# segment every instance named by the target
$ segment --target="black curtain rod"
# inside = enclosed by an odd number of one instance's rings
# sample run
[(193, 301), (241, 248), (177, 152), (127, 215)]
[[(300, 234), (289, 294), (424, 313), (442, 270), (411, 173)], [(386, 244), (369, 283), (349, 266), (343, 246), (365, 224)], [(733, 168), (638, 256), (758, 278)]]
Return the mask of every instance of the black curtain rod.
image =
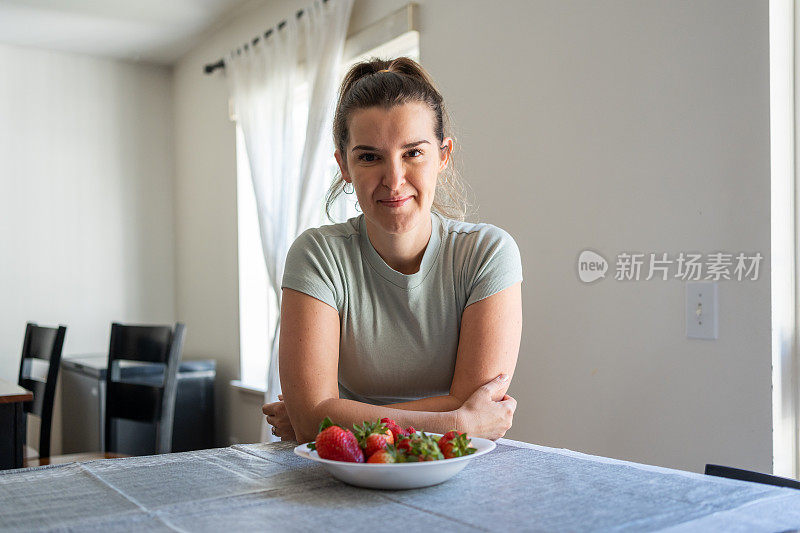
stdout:
[[(205, 74), (210, 74), (219, 69), (224, 69), (225, 67), (224, 59), (220, 59), (215, 63), (209, 63), (204, 66), (204, 70)], [(277, 25), (277, 29), (280, 30), (286, 25), (287, 21), (283, 20)], [(256, 36), (251, 42), (254, 47), (262, 37)], [(300, 18), (305, 11), (302, 9), (296, 12), (296, 18)], [(266, 39), (273, 31), (273, 29), (268, 29), (263, 36)], [(247, 49), (250, 44), (246, 43), (243, 48)], [(238, 48), (236, 53), (241, 54), (241, 48)], [(323, 3), (327, 3), (328, 0), (322, 0)]]

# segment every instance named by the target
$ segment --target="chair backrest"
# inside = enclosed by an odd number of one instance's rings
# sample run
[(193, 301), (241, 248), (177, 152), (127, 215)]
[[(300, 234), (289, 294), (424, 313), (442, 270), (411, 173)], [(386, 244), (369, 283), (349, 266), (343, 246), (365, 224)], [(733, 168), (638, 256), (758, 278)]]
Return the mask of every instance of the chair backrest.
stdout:
[(752, 471), (711, 464), (707, 464), (705, 468), (705, 474), (710, 475), (759, 483), (791, 488), (800, 489), (800, 481), (795, 480)]
[[(176, 376), (182, 350), (185, 333), (185, 324), (176, 323), (174, 330), (169, 326), (125, 325), (114, 323), (111, 329), (110, 345), (106, 375), (105, 436), (105, 451), (110, 452), (120, 451), (114, 424), (114, 419), (125, 419), (154, 424), (156, 428), (156, 439), (155, 448), (158, 454), (171, 452), (171, 447), (176, 391)], [(154, 382), (150, 372), (145, 380), (140, 376), (125, 377), (122, 365), (124, 361), (150, 363), (149, 367), (162, 364), (163, 369)]]
[[(60, 326), (56, 328), (39, 326), (34, 323), (27, 323), (23, 344), (18, 383), (22, 387), (32, 392), (34, 399), (30, 402), (26, 402), (23, 406), (24, 412), (33, 414), (41, 418), (39, 448), (38, 452), (40, 457), (49, 457), (51, 436), (53, 406), (56, 386), (66, 331), (66, 326)], [(34, 372), (34, 365), (44, 365), (48, 367), (44, 381), (41, 376), (42, 372)]]

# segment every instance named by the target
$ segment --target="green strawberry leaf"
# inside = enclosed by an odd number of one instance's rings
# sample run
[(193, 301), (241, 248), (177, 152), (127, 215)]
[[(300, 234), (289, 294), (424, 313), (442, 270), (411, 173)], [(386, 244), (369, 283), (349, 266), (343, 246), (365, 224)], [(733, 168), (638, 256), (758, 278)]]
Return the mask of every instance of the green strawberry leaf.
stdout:
[(353, 433), (359, 443), (360, 447), (364, 448), (366, 445), (366, 440), (368, 436), (374, 433), (382, 434), (386, 432), (387, 428), (386, 424), (379, 421), (373, 422), (366, 421), (361, 425), (353, 424)]
[(325, 429), (327, 428), (335, 425), (332, 420), (328, 417), (326, 416), (322, 422), (321, 423), (319, 427), (318, 433), (320, 433)]
[[(320, 424), (318, 430), (318, 434), (324, 430), (330, 427), (335, 426), (341, 427), (333, 422), (330, 418), (326, 416)], [(311, 450), (315, 450), (316, 446), (314, 441), (311, 442), (306, 445)]]

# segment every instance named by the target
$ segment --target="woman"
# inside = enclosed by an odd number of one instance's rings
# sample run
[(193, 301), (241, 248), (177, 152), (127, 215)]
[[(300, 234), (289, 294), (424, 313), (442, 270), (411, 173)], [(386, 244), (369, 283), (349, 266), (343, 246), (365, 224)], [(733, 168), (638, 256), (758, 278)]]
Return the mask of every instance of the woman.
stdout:
[(262, 408), (275, 435), (305, 443), (315, 438), (319, 422), (327, 416), (344, 426), (389, 416), (401, 425), (441, 433), (453, 429), (496, 440), (511, 426), (516, 400), (505, 394), (516, 364), (521, 335), (521, 263), (517, 245), (506, 232), (488, 224), (466, 224), (443, 215), (464, 219), (464, 206), (453, 205), (456, 175), (444, 173), (451, 164), (453, 139), (445, 136), (445, 113), (442, 98), (421, 66), (406, 57), (388, 61), (376, 60), (355, 64), (343, 81), (334, 118), (335, 157), (342, 174), (328, 192), (328, 207), (342, 190), (356, 195), (363, 214), (344, 223), (307, 230), (294, 242), (287, 257), (282, 294), (279, 367), (283, 396)]

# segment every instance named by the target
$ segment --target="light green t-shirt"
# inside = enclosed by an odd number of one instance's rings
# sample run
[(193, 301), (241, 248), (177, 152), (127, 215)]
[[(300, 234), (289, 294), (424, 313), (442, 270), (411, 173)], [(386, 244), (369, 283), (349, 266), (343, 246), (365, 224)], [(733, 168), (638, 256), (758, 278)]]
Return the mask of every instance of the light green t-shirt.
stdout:
[(288, 252), (282, 286), (310, 295), (336, 309), (340, 318), (340, 337), (338, 375), (340, 397), (378, 405), (448, 394), (454, 373), (462, 314), (467, 306), (523, 280), (519, 250), (513, 238), (505, 231), (492, 225), (460, 222), (432, 213), (432, 233), (417, 273), (405, 275), (389, 267), (369, 242), (363, 214), (345, 222), (307, 230), (296, 239)]

